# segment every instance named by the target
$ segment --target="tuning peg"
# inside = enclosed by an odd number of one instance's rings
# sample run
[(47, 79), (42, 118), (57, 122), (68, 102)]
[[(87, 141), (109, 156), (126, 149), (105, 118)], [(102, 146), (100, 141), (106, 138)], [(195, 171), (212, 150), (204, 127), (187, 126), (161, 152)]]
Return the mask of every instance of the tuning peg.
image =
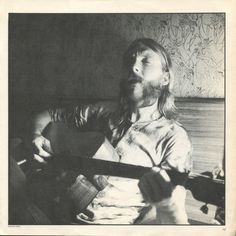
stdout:
[(209, 210), (206, 202), (200, 209), (204, 214), (208, 214), (208, 210)]

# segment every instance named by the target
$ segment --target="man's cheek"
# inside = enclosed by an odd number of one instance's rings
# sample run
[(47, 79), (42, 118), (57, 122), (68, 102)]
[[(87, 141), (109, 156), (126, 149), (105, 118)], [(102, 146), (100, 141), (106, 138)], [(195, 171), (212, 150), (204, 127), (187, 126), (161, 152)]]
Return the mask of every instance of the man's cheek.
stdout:
[(156, 81), (154, 82), (150, 82), (146, 84), (144, 88), (144, 92), (143, 92), (145, 97), (151, 97), (155, 98), (159, 96), (161, 91), (161, 88), (158, 82)]

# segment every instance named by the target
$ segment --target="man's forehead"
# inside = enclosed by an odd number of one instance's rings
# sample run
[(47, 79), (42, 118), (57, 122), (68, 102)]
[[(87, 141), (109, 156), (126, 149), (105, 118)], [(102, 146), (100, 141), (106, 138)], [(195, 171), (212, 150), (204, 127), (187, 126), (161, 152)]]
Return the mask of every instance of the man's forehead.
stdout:
[(126, 52), (126, 59), (128, 59), (129, 60), (138, 56), (143, 57), (157, 58), (161, 61), (162, 60), (161, 56), (159, 52), (153, 49), (148, 46), (143, 44), (139, 44), (132, 48), (130, 48), (130, 50)]
[(158, 55), (158, 53), (147, 47), (140, 50), (138, 50), (134, 53), (141, 56), (153, 56)]

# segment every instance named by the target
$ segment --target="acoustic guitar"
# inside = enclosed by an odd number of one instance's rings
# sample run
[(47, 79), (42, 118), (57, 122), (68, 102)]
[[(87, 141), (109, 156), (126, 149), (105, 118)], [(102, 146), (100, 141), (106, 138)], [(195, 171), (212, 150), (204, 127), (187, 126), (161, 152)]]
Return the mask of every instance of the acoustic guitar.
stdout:
[[(76, 203), (76, 209), (77, 213), (83, 211), (103, 188), (108, 184), (106, 176), (114, 176), (138, 179), (152, 168), (148, 167), (120, 163), (118, 156), (114, 153), (114, 149), (112, 147), (103, 135), (91, 133), (81, 133), (73, 130), (60, 123), (51, 123), (45, 130), (43, 135), (50, 140), (54, 154), (47, 166), (47, 170), (52, 171), (58, 168), (62, 168), (66, 170), (72, 170), (78, 173), (78, 176), (74, 184), (71, 188), (73, 192), (72, 196)], [(188, 173), (184, 174), (173, 170), (166, 170), (169, 176), (173, 185), (183, 184), (185, 188), (191, 191), (194, 198), (200, 201), (218, 206), (222, 204), (222, 200), (225, 190), (224, 180), (213, 179), (209, 176), (195, 173)], [(88, 139), (93, 140), (89, 143)]]

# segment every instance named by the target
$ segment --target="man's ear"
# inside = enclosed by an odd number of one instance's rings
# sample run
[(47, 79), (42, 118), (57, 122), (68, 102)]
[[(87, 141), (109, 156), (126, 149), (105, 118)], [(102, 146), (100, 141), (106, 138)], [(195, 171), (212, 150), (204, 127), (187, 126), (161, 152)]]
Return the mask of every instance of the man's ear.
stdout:
[(162, 75), (161, 85), (164, 86), (168, 85), (170, 82), (170, 76), (169, 72), (164, 72), (163, 77)]

